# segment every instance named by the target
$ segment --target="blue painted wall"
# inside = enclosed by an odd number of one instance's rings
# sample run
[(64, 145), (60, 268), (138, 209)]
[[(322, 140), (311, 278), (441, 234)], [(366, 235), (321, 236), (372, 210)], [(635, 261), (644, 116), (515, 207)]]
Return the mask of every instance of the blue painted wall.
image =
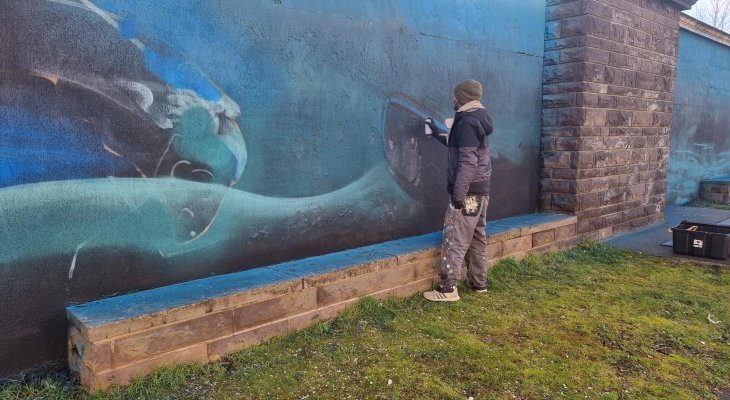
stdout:
[(263, 1), (133, 0), (32, 0), (4, 3), (0, 21), (0, 167), (0, 298), (5, 305), (0, 338), (0, 376), (49, 359), (63, 359), (65, 350), (64, 306), (103, 297), (439, 230), (445, 202), (445, 148), (422, 137), (420, 120), (427, 115), (441, 119), (451, 116), (451, 91), (454, 84), (470, 77), (485, 83), (485, 104), (493, 116), (495, 131), (491, 138), (494, 167), (490, 219), (532, 212), (536, 209), (545, 0), (428, 1), (380, 0), (365, 2), (285, 0)]
[(730, 175), (730, 47), (721, 44), (683, 29), (680, 32), (679, 53), (674, 101), (667, 189), (667, 204), (684, 204), (691, 200), (699, 197), (700, 182), (704, 179)]

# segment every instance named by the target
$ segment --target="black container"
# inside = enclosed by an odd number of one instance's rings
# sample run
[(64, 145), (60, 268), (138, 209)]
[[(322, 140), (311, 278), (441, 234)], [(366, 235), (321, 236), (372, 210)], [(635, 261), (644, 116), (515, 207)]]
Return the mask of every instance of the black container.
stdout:
[(726, 226), (703, 223), (690, 222), (685, 220), (675, 227), (671, 228), (673, 235), (673, 251), (678, 254), (690, 255), (700, 257), (719, 259), (727, 259), (730, 255), (730, 226)]

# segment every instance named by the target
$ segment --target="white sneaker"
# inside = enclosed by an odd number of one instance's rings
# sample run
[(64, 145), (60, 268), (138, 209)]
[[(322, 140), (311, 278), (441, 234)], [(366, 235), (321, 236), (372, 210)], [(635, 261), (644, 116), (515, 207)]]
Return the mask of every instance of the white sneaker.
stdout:
[(486, 286), (482, 288), (477, 288), (472, 286), (472, 289), (477, 293), (482, 293), (480, 294), (488, 293), (488, 288)]
[(459, 301), (460, 299), (457, 288), (454, 288), (452, 292), (443, 292), (438, 290), (438, 289), (430, 291), (423, 293), (424, 298), (431, 301), (442, 302), (452, 302)]

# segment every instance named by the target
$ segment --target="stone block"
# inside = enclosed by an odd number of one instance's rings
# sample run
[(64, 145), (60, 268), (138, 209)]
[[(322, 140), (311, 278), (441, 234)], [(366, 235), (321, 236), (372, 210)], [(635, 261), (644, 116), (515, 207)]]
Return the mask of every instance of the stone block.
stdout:
[[(568, 36), (560, 38), (555, 38), (551, 40), (545, 40), (545, 51), (558, 50), (567, 48), (571, 48), (579, 46), (585, 46), (587, 42), (588, 38), (584, 36)], [(545, 30), (549, 33), (547, 34), (555, 33), (562, 34), (560, 26), (561, 26), (561, 21), (553, 21), (548, 23), (548, 26), (554, 30), (549, 31)], [(554, 24), (556, 25), (549, 25)]]
[(560, 60), (560, 51), (558, 50), (552, 50), (548, 51), (545, 51), (544, 55), (543, 56), (543, 65), (555, 65), (559, 64)]
[(595, 162), (595, 152), (591, 151), (580, 151), (575, 153), (572, 161), (571, 167), (577, 169), (592, 168)]
[(263, 342), (273, 337), (286, 334), (288, 330), (288, 320), (280, 320), (250, 329), (210, 341), (206, 343), (206, 354), (208, 359), (212, 361), (218, 361), (224, 356), (244, 349)]
[(541, 154), (541, 166), (547, 168), (570, 168), (571, 164), (572, 152), (560, 151), (542, 151)]
[(582, 15), (574, 17), (564, 18), (560, 20), (560, 27), (561, 37), (567, 37), (571, 36), (584, 35), (590, 33), (592, 30), (590, 26), (591, 22), (588, 15)]
[(576, 226), (576, 230), (578, 235), (582, 235), (586, 233), (591, 231), (590, 223), (587, 221), (579, 221)]
[(605, 221), (608, 226), (611, 226), (619, 224), (624, 222), (623, 216), (623, 212), (616, 212), (618, 213), (609, 214), (604, 216)]
[(391, 257), (389, 258), (375, 260), (349, 268), (335, 269), (328, 272), (320, 273), (313, 271), (309, 274), (305, 275), (303, 279), (304, 284), (304, 288), (313, 287), (317, 287), (342, 280), (349, 279), (356, 276), (367, 274), (377, 271), (391, 269), (398, 265), (398, 261), (397, 257)]
[[(575, 133), (575, 128), (571, 127), (543, 127), (542, 132), (543, 137), (566, 137), (577, 136), (576, 131)], [(571, 93), (568, 95), (577, 95)]]
[(613, 231), (613, 227), (609, 226), (598, 230), (598, 235), (597, 240), (604, 240), (610, 237), (614, 234)]
[(414, 263), (415, 275), (415, 280), (420, 280), (436, 276), (438, 273), (437, 267), (440, 259), (440, 253), (438, 256), (431, 259), (421, 261)]
[(570, 238), (576, 236), (576, 223), (572, 223), (572, 224), (561, 227), (555, 228), (554, 237), (555, 241), (562, 241)]
[(520, 236), (527, 236), (537, 232), (546, 231), (554, 229), (568, 225), (573, 224), (577, 222), (577, 218), (573, 217), (569, 217), (565, 218), (561, 218), (561, 219), (549, 222), (523, 228), (520, 231)]
[(621, 85), (625, 85), (625, 81), (624, 75), (625, 71), (622, 69), (614, 67), (606, 66), (605, 69), (605, 82), (610, 84)]
[(630, 126), (632, 121), (633, 114), (631, 111), (615, 110), (607, 110), (607, 124), (610, 126)]
[(608, 67), (604, 65), (585, 62), (578, 65), (577, 73), (579, 78), (589, 82), (600, 83), (608, 83), (606, 79), (607, 69)]
[[(589, 14), (609, 20), (610, 22), (613, 18), (615, 7), (612, 6), (610, 1), (606, 2), (601, 1), (597, 0), (583, 0), (583, 12)], [(611, 0), (616, 1), (618, 0)]]
[(355, 298), (346, 301), (337, 303), (327, 306), (318, 308), (312, 311), (293, 316), (288, 319), (288, 327), (289, 331), (297, 331), (305, 328), (317, 322), (328, 320), (334, 318), (343, 310), (355, 304), (359, 301), (359, 298)]
[(153, 328), (114, 340), (113, 367), (117, 368), (135, 362), (150, 358), (155, 355), (172, 351), (179, 349), (214, 338), (224, 336), (233, 332), (233, 310), (228, 310), (185, 321), (178, 322), (160, 327)]
[(392, 286), (404, 284), (413, 281), (415, 277), (415, 266), (411, 263), (393, 268), (356, 276), (348, 279), (339, 280), (333, 283), (318, 287), (318, 305), (321, 307), (382, 290)]
[(236, 308), (233, 311), (234, 327), (235, 331), (240, 331), (260, 325), (270, 321), (284, 318), (292, 315), (299, 314), (317, 307), (317, 288), (308, 288), (301, 291), (291, 294), (270, 299)]
[(496, 243), (503, 242), (510, 239), (518, 237), (520, 234), (520, 228), (512, 229), (503, 231), (493, 234), (489, 234), (487, 237), (487, 241), (488, 245)]
[(422, 260), (426, 260), (434, 258), (439, 256), (440, 252), (440, 245), (436, 245), (429, 249), (397, 256), (398, 265), (411, 263)]
[(671, 125), (671, 113), (666, 113), (654, 112), (653, 115), (652, 126), (666, 127), (670, 127)]
[(544, 67), (543, 72), (543, 83), (555, 83), (575, 81), (578, 77), (577, 68), (577, 64), (563, 64), (559, 65), (548, 65)]
[(557, 126), (578, 126), (582, 125), (585, 120), (585, 108), (562, 108), (557, 111)]
[(128, 366), (112, 370), (89, 377), (90, 378), (88, 382), (81, 381), (82, 385), (88, 388), (90, 392), (95, 392), (107, 388), (113, 384), (126, 385), (135, 378), (147, 375), (156, 369), (165, 366), (172, 366), (183, 363), (194, 362), (204, 363), (209, 362), (207, 348), (205, 343), (201, 343), (192, 346), (156, 356)]
[(556, 138), (554, 137), (542, 137), (540, 140), (540, 147), (541, 151), (561, 150), (563, 149), (558, 149), (556, 143)]
[[(548, 41), (560, 38), (561, 34), (560, 33), (560, 21), (547, 21), (545, 28), (545, 34), (544, 36), (547, 42)], [(548, 47), (545, 48), (548, 49)]]
[(554, 109), (543, 109), (541, 112), (541, 122), (543, 127), (556, 126), (557, 124), (557, 116), (558, 110), (553, 108)]
[(599, 107), (599, 95), (595, 93), (582, 92), (580, 93), (575, 93), (576, 99), (575, 106), (582, 107)]
[(574, 107), (576, 104), (576, 93), (559, 93), (561, 94), (543, 95), (542, 102), (544, 108)]
[(550, 177), (552, 177), (556, 179), (574, 179), (572, 180), (578, 179), (578, 175), (579, 171), (574, 169), (556, 169), (550, 171), (551, 173)]
[(709, 192), (700, 192), (700, 197), (701, 199), (713, 202), (728, 202), (730, 197), (730, 195), (721, 193)]
[(537, 232), (532, 235), (532, 247), (539, 247), (551, 243), (555, 241), (555, 233), (554, 228), (550, 230), (543, 231), (541, 232)]
[[(230, 274), (225, 277), (218, 276), (98, 301), (68, 308), (67, 315), (70, 324), (76, 326), (83, 335), (93, 342), (125, 335), (155, 327), (191, 319), (227, 309), (235, 306), (263, 300), (300, 290), (302, 286), (301, 280), (263, 268)], [(235, 293), (231, 295), (221, 296), (216, 295), (218, 289), (223, 293)], [(109, 316), (98, 320), (95, 315)]]
[(553, 194), (552, 197), (552, 202), (551, 202), (553, 210), (565, 212), (573, 212), (577, 210), (578, 203), (578, 199), (577, 195), (573, 194)]
[(648, 225), (653, 222), (652, 221), (652, 216), (647, 216), (649, 217), (644, 217), (630, 221), (630, 226), (632, 230), (635, 229)]
[[(432, 289), (438, 280), (436, 276), (428, 278), (422, 279), (378, 292), (374, 293), (368, 296), (381, 300), (388, 298), (404, 298)], [(466, 271), (465, 267), (462, 271)]]
[(715, 193), (727, 194), (730, 193), (730, 182), (721, 182), (715, 183), (701, 182), (701, 191)]
[(544, 254), (549, 252), (553, 252), (571, 248), (581, 242), (581, 237), (574, 236), (568, 239), (557, 241), (550, 243), (546, 244), (542, 246), (531, 249), (529, 253), (540, 254)]
[(605, 110), (599, 109), (592, 109), (588, 108), (590, 109), (586, 109), (585, 114), (584, 124), (587, 126), (596, 126), (601, 127), (606, 124), (607, 114)]
[(641, 72), (637, 72), (636, 77), (636, 87), (642, 89), (655, 90), (656, 86), (656, 77), (653, 75)]
[(532, 235), (527, 235), (525, 236), (518, 237), (511, 239), (505, 240), (503, 243), (503, 255), (508, 256), (512, 256), (517, 253), (523, 252), (530, 249), (532, 246)]
[(629, 68), (629, 56), (619, 53), (613, 52), (609, 52), (609, 61), (608, 65), (616, 67), (625, 68)]
[(608, 65), (609, 63), (611, 53), (609, 51), (590, 47), (587, 47), (584, 56), (584, 60), (590, 62), (598, 64)]
[(560, 56), (559, 61), (562, 63), (573, 63), (583, 61), (585, 61), (587, 56), (587, 48), (582, 46), (580, 47), (576, 47), (572, 48), (564, 49), (560, 51)]
[(488, 244), (487, 250), (488, 258), (489, 259), (495, 259), (501, 257), (503, 254), (503, 242), (495, 242), (497, 243)]
[(548, 21), (559, 20), (568, 17), (579, 15), (582, 13), (582, 6), (581, 1), (571, 1), (573, 2), (562, 3), (550, 6), (547, 7), (546, 14), (546, 20)]
[(576, 183), (574, 180), (554, 179), (541, 179), (540, 182), (540, 190), (545, 192), (560, 193), (575, 193), (576, 189)]
[[(551, 210), (551, 194), (549, 193), (540, 192), (538, 198), (538, 206), (540, 210)], [(542, 170), (541, 173), (545, 171), (546, 170)]]
[(630, 222), (625, 222), (625, 223), (614, 225), (612, 230), (613, 234), (617, 234), (625, 232), (630, 230), (631, 229), (630, 224)]
[[(74, 326), (69, 327), (68, 349), (69, 359), (70, 363), (83, 363), (85, 368), (94, 373), (110, 369), (112, 368), (112, 350), (110, 341), (96, 342), (89, 342), (85, 336)], [(78, 370), (79, 365), (77, 368), (71, 368), (71, 370)]]

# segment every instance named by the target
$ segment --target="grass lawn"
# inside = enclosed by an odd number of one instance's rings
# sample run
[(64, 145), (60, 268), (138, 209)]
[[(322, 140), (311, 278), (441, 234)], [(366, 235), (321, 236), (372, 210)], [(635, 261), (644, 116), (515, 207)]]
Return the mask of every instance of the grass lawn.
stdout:
[(409, 299), (380, 302), (367, 298), (333, 322), (321, 323), (303, 331), (233, 355), (224, 362), (207, 365), (186, 365), (161, 371), (126, 388), (88, 396), (76, 384), (60, 377), (24, 382), (10, 382), (0, 389), (0, 400), (27, 398), (68, 399), (394, 399), (585, 399), (716, 399), (721, 389), (730, 388), (730, 270), (617, 250), (600, 244), (586, 243), (573, 250), (523, 260), (504, 260), (490, 270), (491, 292), (479, 295), (463, 289), (461, 303), (430, 303), (418, 296)]

